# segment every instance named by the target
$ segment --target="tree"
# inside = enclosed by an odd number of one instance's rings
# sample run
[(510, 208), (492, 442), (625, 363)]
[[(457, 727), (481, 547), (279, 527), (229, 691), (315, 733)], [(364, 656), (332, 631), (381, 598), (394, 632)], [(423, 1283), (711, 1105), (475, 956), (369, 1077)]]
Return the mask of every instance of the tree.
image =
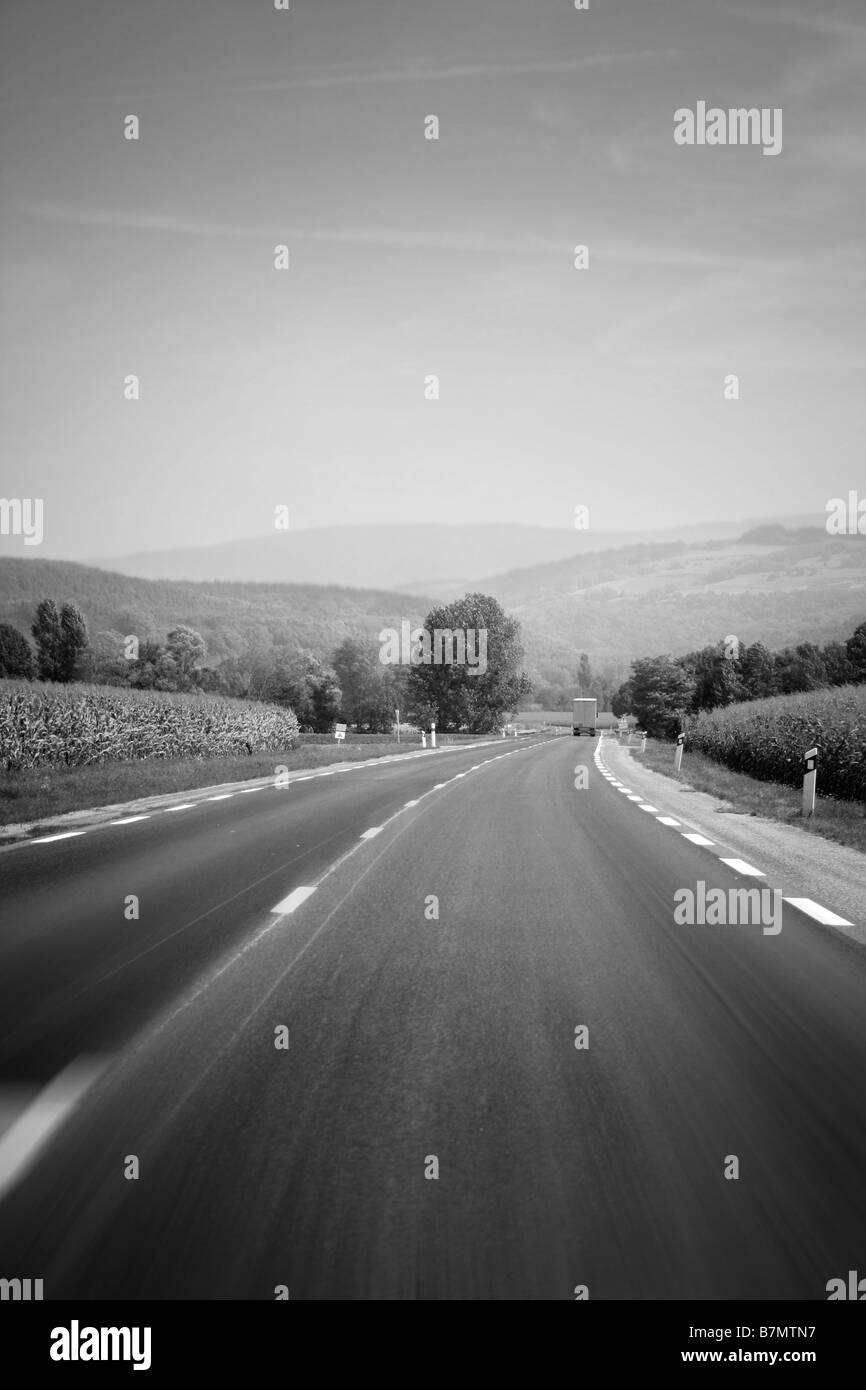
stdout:
[(80, 662), (82, 679), (95, 683), (117, 686), (124, 686), (131, 682), (134, 663), (125, 658), (125, 636), (117, 631), (110, 630), (98, 632), (89, 646), (85, 660)]
[(377, 660), (375, 648), (354, 638), (346, 638), (335, 651), (332, 658), (332, 663), (342, 694), (342, 712), (347, 722), (360, 729), (368, 722), (370, 706), (375, 703), (375, 689)]
[(774, 655), (779, 692), (785, 694), (794, 693), (821, 688), (827, 684), (826, 672), (820, 649), (814, 643), (802, 643), (794, 649), (786, 648)]
[(642, 727), (652, 736), (669, 738), (675, 736), (682, 728), (686, 713), (693, 701), (694, 684), (682, 667), (668, 655), (634, 661), (632, 665), (631, 687), (632, 709)]
[(777, 685), (776, 670), (773, 656), (762, 643), (758, 642), (751, 645), (745, 646), (742, 652), (740, 665), (742, 677), (745, 688), (745, 698), (750, 699), (764, 698), (776, 693)]
[(168, 688), (159, 684), (161, 676), (165, 677), (164, 659), (165, 655), (161, 646), (155, 641), (148, 639), (140, 643), (137, 659), (131, 663), (130, 684), (136, 688), (143, 689)]
[(36, 646), (36, 661), (40, 678), (46, 680), (56, 680), (59, 666), (59, 655), (61, 638), (60, 627), (60, 619), (56, 604), (52, 599), (44, 599), (37, 604), (36, 614), (31, 629)]
[(848, 656), (846, 644), (839, 642), (831, 642), (824, 646), (821, 653), (827, 681), (832, 686), (839, 686), (852, 682), (855, 678), (854, 667)]
[(17, 628), (5, 623), (0, 625), (0, 676), (33, 679), (35, 669), (32, 649), (26, 637)]
[(583, 696), (589, 695), (592, 687), (592, 675), (590, 662), (588, 653), (582, 652), (580, 658), (578, 673), (579, 694)]
[(284, 652), (276, 661), (265, 683), (262, 694), (264, 699), (292, 708), (302, 729), (317, 732), (329, 732), (338, 716), (341, 702), (341, 693), (336, 673), (310, 651), (292, 653)]
[(631, 678), (619, 686), (610, 698), (611, 712), (619, 718), (632, 713), (634, 696)]
[(321, 664), (319, 670), (308, 673), (307, 679), (313, 715), (313, 724), (315, 731), (321, 733), (330, 732), (338, 718), (341, 709), (342, 693), (335, 673)]
[[(433, 649), (422, 653), (424, 660), (410, 667), (407, 689), (410, 716), (424, 722), (435, 716), (439, 728), (444, 731), (464, 729), (472, 733), (487, 733), (501, 727), (504, 715), (517, 707), (519, 701), (531, 694), (532, 684), (521, 668), (523, 654), (518, 620), (508, 616), (493, 597), (473, 592), (454, 603), (432, 610), (423, 624)], [(436, 661), (439, 656), (455, 656), (453, 643), (450, 652), (435, 649), (435, 634), (437, 630), (443, 633), (463, 634), (466, 652), (477, 658), (474, 665), (470, 662)]]
[(687, 657), (680, 661), (687, 676), (694, 680), (693, 709), (709, 709), (729, 704), (745, 697), (746, 691), (741, 674), (738, 660), (726, 655), (724, 642), (719, 642)]
[(86, 622), (84, 616), (74, 604), (64, 603), (60, 612), (60, 674), (58, 679), (67, 682), (75, 678), (79, 671), (79, 662), (88, 649), (88, 636)]
[(85, 620), (79, 609), (74, 604), (64, 604), (59, 613), (54, 600), (46, 599), (38, 604), (34, 621), (31, 630), (37, 647), (37, 663), (40, 679), (62, 682), (69, 682), (76, 673), (76, 668), (82, 655), (87, 650), (87, 632)]
[(856, 683), (866, 680), (866, 620), (854, 630), (852, 636), (846, 640), (846, 652), (853, 671), (852, 678)]
[(167, 634), (166, 649), (167, 656), (174, 662), (177, 673), (177, 689), (188, 690), (197, 684), (197, 675), (206, 658), (206, 644), (203, 637), (194, 629), (185, 625), (180, 625)]

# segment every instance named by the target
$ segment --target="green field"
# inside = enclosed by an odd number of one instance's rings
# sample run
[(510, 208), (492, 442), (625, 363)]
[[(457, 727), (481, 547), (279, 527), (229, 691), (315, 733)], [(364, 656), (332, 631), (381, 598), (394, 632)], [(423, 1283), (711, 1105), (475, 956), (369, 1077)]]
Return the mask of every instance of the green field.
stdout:
[(798, 788), (802, 784), (804, 752), (815, 745), (818, 749), (818, 792), (853, 801), (866, 801), (866, 683), (819, 690), (736, 704), (701, 713), (686, 731), (686, 748), (755, 779)]

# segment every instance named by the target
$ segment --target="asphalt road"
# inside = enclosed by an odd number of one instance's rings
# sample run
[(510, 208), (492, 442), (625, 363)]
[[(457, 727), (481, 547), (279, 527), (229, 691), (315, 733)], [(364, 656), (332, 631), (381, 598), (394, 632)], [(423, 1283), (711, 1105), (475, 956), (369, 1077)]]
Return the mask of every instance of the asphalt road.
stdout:
[[(572, 1299), (579, 1285), (594, 1299), (826, 1299), (826, 1281), (866, 1267), (866, 954), (858, 944), (787, 907), (778, 936), (754, 926), (682, 926), (673, 921), (678, 888), (755, 886), (605, 782), (592, 762), (593, 742), (565, 738), (389, 764), (200, 806), (52, 844), (18, 846), (0, 854), (0, 1081), (44, 1085), (77, 1056), (103, 1058), (105, 1070), (0, 1208), (0, 1274), (44, 1278), (46, 1298), (272, 1298), (280, 1285), (295, 1299)], [(292, 912), (273, 912), (297, 888), (319, 886)], [(124, 919), (126, 895), (139, 895), (140, 920)], [(589, 767), (589, 787), (575, 788), (575, 764)], [(128, 1155), (139, 1158), (138, 1180), (123, 1177)], [(278, 1028), (288, 1028), (288, 1049), (274, 1046)], [(579, 1027), (588, 1028), (588, 1048), (574, 1046)]]

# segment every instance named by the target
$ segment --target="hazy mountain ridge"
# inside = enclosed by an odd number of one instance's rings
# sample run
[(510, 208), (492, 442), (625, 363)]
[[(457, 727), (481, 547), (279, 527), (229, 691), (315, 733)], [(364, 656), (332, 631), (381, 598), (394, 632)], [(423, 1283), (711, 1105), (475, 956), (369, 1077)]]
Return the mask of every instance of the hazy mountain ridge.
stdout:
[(735, 542), (647, 547), (583, 557), (485, 579), (480, 586), (499, 600), (523, 624), (528, 666), (550, 681), (565, 681), (565, 672), (574, 670), (575, 648), (587, 650), (595, 667), (607, 661), (623, 672), (634, 657), (693, 650), (732, 633), (748, 644), (759, 640), (772, 649), (807, 641), (822, 643), (847, 636), (866, 615), (866, 538), (832, 536), (810, 529), (764, 545)]
[[(440, 594), (450, 597), (474, 586), (483, 576), (646, 543), (730, 540), (754, 524), (775, 524), (759, 519), (699, 523), (643, 532), (610, 532), (495, 523), (454, 525), (417, 523), (403, 526), (340, 526), (284, 532), (200, 547), (149, 552), (86, 562), (97, 567), (144, 578), (213, 583), (220, 581), (321, 584)], [(812, 522), (814, 517), (787, 519)]]

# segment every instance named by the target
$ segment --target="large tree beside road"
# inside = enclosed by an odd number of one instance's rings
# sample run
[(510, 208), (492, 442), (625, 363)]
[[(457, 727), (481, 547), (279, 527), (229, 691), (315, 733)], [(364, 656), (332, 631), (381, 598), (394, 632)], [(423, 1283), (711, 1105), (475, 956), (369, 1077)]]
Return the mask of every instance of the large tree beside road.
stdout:
[[(506, 614), (494, 597), (474, 592), (453, 603), (435, 608), (426, 616), (423, 626), (430, 639), (430, 648), (420, 652), (422, 660), (411, 665), (408, 681), (409, 714), (416, 722), (427, 723), (433, 718), (442, 732), (465, 730), (472, 733), (489, 733), (501, 727), (504, 717), (532, 692), (531, 682), (522, 670), (523, 651), (519, 622)], [(461, 652), (455, 640), (461, 633), (467, 659), (447, 661)], [(451, 640), (434, 641), (436, 634), (451, 634)]]

